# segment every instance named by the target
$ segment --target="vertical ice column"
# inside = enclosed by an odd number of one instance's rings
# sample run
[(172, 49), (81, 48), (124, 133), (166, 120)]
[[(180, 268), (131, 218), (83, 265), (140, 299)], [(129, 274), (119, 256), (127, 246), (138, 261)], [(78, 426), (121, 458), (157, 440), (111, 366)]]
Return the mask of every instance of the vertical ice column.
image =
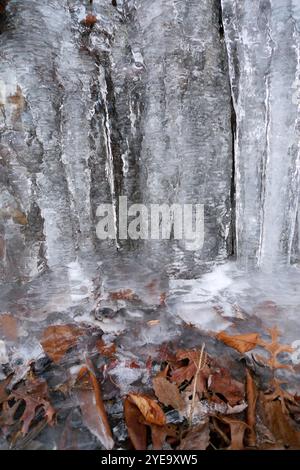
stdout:
[(258, 266), (267, 270), (290, 263), (293, 241), (295, 236), (296, 218), (299, 196), (299, 107), (300, 101), (297, 96), (299, 86), (300, 10), (299, 2), (290, 0), (246, 0), (242, 2), (235, 0), (222, 0), (223, 20), (230, 67), (230, 77), (237, 122), (237, 128), (235, 145), (237, 246), (238, 258), (243, 266)]

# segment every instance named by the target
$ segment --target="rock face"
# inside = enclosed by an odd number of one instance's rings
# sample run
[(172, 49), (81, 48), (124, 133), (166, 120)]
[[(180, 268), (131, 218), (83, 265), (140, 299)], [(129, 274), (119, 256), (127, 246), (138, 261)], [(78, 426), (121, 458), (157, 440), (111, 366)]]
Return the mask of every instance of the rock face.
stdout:
[(137, 250), (138, 255), (167, 264), (167, 272), (193, 275), (206, 262), (225, 259), (231, 251), (231, 193), (232, 149), (230, 92), (225, 45), (220, 29), (220, 4), (214, 0), (204, 2), (179, 0), (98, 1), (52, 0), (11, 0), (1, 23), (1, 189), (1, 277), (7, 279), (33, 276), (46, 266), (53, 268), (58, 265), (65, 264), (86, 253), (99, 253), (113, 248), (109, 242), (101, 242), (95, 237), (96, 209), (99, 204), (113, 201), (117, 208), (118, 195), (127, 195), (130, 202), (149, 203), (205, 203), (205, 245), (200, 252), (185, 252), (178, 242), (151, 242), (123, 248)]
[[(161, 267), (168, 275), (191, 277), (232, 255), (234, 245), (241, 264), (271, 268), (273, 263), (290, 263), (299, 257), (299, 220), (297, 215), (299, 196), (299, 128), (298, 124), (299, 46), (299, 28), (300, 8), (295, 0), (262, 1), (256, 0), (151, 0), (11, 0), (1, 3), (0, 38), (0, 179), (0, 278), (6, 281), (30, 279), (45, 269), (68, 265), (77, 259), (131, 256), (157, 269)], [(96, 238), (97, 208), (101, 203), (113, 203), (116, 225), (118, 221), (118, 199), (119, 195), (128, 196), (128, 203), (205, 204), (205, 238), (203, 250), (186, 251), (180, 241), (101, 241)]]
[(237, 121), (235, 149), (236, 177), (236, 194), (237, 248), (238, 256), (242, 264), (248, 266), (254, 265), (269, 270), (299, 258), (299, 228), (297, 218), (299, 195), (299, 130), (300, 28), (300, 3), (296, 0), (246, 0), (242, 2), (238, 0), (222, 0), (223, 20), (230, 67), (230, 76)]

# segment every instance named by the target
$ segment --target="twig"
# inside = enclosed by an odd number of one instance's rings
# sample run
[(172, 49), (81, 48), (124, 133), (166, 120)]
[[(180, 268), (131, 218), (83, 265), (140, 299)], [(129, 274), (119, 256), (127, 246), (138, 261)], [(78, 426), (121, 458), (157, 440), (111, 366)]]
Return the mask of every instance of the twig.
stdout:
[(199, 373), (203, 368), (205, 364), (206, 360), (206, 358), (203, 359), (204, 355), (205, 343), (203, 343), (200, 354), (196, 372), (194, 378), (193, 390), (192, 401), (189, 418), (189, 424), (191, 427), (192, 423), (195, 405), (196, 392), (197, 388), (197, 381)]

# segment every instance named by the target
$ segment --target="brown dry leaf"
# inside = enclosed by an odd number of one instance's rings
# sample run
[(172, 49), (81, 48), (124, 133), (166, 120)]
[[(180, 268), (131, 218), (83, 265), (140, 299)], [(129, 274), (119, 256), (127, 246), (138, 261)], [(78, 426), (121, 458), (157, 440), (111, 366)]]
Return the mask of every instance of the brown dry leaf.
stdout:
[(101, 355), (105, 357), (112, 358), (112, 360), (115, 356), (116, 350), (116, 346), (114, 343), (106, 344), (103, 340), (102, 338), (96, 341), (96, 347), (98, 351)]
[(242, 421), (233, 418), (225, 417), (220, 417), (219, 419), (230, 426), (231, 443), (227, 450), (243, 450), (244, 448), (244, 438), (245, 432), (249, 427), (247, 424)]
[(164, 405), (173, 407), (175, 409), (179, 410), (183, 408), (184, 404), (183, 398), (181, 396), (178, 388), (176, 384), (168, 381), (166, 377), (165, 377), (160, 373), (155, 377), (153, 379), (153, 386), (155, 394), (160, 402)]
[(263, 408), (265, 421), (267, 426), (268, 427), (278, 443), (281, 443), (287, 447), (290, 447), (296, 449), (300, 449), (300, 433), (293, 424), (293, 423), (289, 416), (284, 412), (283, 412), (281, 404), (279, 400), (268, 401), (265, 396), (261, 391), (260, 398), (260, 402)]
[(184, 434), (180, 444), (177, 448), (177, 450), (206, 450), (209, 444), (210, 434), (209, 422), (208, 420), (196, 426), (190, 427)]
[(256, 410), (257, 394), (257, 390), (256, 385), (250, 371), (246, 368), (246, 395), (248, 406), (246, 412), (247, 419), (247, 423), (249, 427), (249, 430), (247, 434), (247, 442), (249, 446), (254, 447), (256, 444), (256, 434), (255, 430), (256, 420)]
[(48, 388), (47, 383), (44, 379), (30, 378), (29, 380), (21, 384), (17, 389), (12, 391), (8, 399), (9, 400), (15, 399), (20, 405), (21, 400), (25, 402), (25, 409), (20, 419), (23, 423), (21, 432), (26, 435), (30, 426), (35, 417), (38, 408), (43, 408), (46, 420), (51, 425), (54, 421), (55, 411), (49, 401)]
[(145, 395), (130, 393), (129, 396), (130, 400), (137, 406), (148, 424), (149, 423), (158, 425), (163, 426), (166, 422), (165, 414), (156, 401)]
[[(200, 351), (192, 350), (181, 350), (177, 352), (176, 357), (178, 361), (182, 361), (188, 359), (188, 365), (179, 367), (172, 371), (171, 376), (171, 380), (175, 382), (177, 385), (181, 385), (184, 381), (190, 382), (196, 373), (200, 355)], [(199, 373), (197, 379), (197, 392), (201, 394), (206, 390), (206, 383), (210, 373), (210, 369), (206, 363)]]
[(17, 321), (12, 315), (8, 313), (5, 313), (0, 315), (0, 336), (3, 336), (6, 340), (15, 341), (17, 340), (18, 336), (18, 325)]
[(241, 353), (245, 353), (253, 349), (258, 345), (259, 337), (259, 333), (252, 333), (237, 335), (230, 335), (223, 331), (215, 337), (220, 341), (221, 341), (227, 345)]
[(245, 389), (244, 384), (232, 378), (228, 370), (224, 368), (221, 368), (216, 370), (210, 375), (209, 380), (209, 390), (217, 394), (221, 394), (228, 401), (229, 405), (233, 406), (240, 402), (244, 397), (245, 393)]
[(82, 22), (85, 26), (90, 27), (94, 25), (97, 21), (97, 17), (96, 16), (92, 14), (88, 14)]
[(146, 426), (144, 422), (143, 416), (138, 407), (128, 398), (126, 398), (124, 404), (124, 415), (129, 437), (135, 450), (146, 450), (147, 446), (147, 433)]
[(106, 412), (102, 399), (100, 387), (94, 372), (93, 366), (90, 360), (87, 360), (87, 365), (83, 366), (78, 375), (76, 386), (76, 393), (81, 410), (83, 421), (85, 425), (93, 435), (95, 435), (106, 449), (109, 450), (114, 447), (114, 442), (111, 431)]
[(9, 395), (9, 391), (8, 393), (7, 388), (12, 378), (12, 375), (11, 375), (4, 380), (0, 382), (0, 405), (7, 400), (7, 399)]
[(28, 224), (28, 220), (25, 214), (19, 210), (18, 209), (14, 209), (11, 214), (12, 219), (13, 217), (14, 222), (20, 225), (26, 225)]
[(124, 289), (126, 290), (122, 290), (115, 292), (110, 292), (109, 294), (109, 298), (112, 300), (126, 300), (130, 301), (137, 300), (138, 298), (136, 294), (130, 289)]
[(263, 339), (259, 340), (258, 344), (266, 350), (270, 354), (270, 358), (267, 360), (261, 356), (256, 356), (259, 360), (272, 369), (280, 368), (289, 370), (294, 371), (293, 367), (285, 364), (281, 364), (277, 359), (278, 355), (283, 352), (287, 352), (291, 353), (295, 350), (289, 345), (282, 345), (278, 343), (278, 339), (280, 335), (280, 332), (276, 326), (268, 330), (271, 337), (271, 342), (265, 342)]
[(41, 344), (44, 350), (51, 360), (55, 362), (59, 362), (60, 360), (70, 348), (75, 346), (79, 338), (82, 334), (83, 330), (76, 325), (68, 324), (63, 325), (56, 325), (50, 326), (45, 329), (41, 340)]
[(178, 431), (175, 425), (167, 424), (163, 426), (159, 426), (152, 424), (150, 425), (151, 429), (151, 434), (152, 440), (153, 450), (159, 450), (163, 449), (163, 446), (165, 442), (168, 437), (177, 440), (178, 438)]

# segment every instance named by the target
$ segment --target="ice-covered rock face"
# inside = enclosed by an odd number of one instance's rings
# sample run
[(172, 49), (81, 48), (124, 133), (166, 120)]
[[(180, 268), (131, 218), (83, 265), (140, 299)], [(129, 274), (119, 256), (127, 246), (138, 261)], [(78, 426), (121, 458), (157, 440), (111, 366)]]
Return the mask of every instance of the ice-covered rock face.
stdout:
[(300, 3), (296, 0), (222, 0), (223, 17), (233, 98), (237, 124), (235, 148), (236, 186), (237, 254), (243, 266), (259, 266), (270, 271), (279, 265), (289, 264), (299, 258), (299, 218), (297, 212), (299, 197), (299, 111), (300, 99), (299, 95), (300, 61)]
[[(299, 256), (299, 220), (297, 216), (299, 193), (298, 108), (299, 68), (299, 28), (300, 8), (295, 0), (262, 1), (214, 0), (92, 0), (11, 0), (1, 3), (0, 38), (0, 171), (0, 278), (7, 281), (32, 278), (47, 267), (54, 269), (91, 256), (99, 260), (112, 255), (114, 262), (125, 253), (157, 269), (161, 268), (171, 276), (195, 277), (212, 265), (231, 256), (234, 244), (242, 265), (267, 267), (296, 261)], [(96, 209), (100, 203), (113, 202), (117, 223), (119, 195), (126, 195), (130, 203), (200, 203), (205, 205), (205, 239), (203, 249), (187, 252), (179, 241), (121, 243), (122, 251), (118, 254), (114, 241), (99, 241), (96, 236)]]
[(107, 249), (116, 250), (112, 242), (100, 242), (96, 237), (96, 209), (99, 204), (113, 201), (117, 209), (118, 194), (127, 195), (130, 203), (205, 203), (205, 243), (202, 251), (186, 253), (179, 242), (139, 243), (138, 256), (156, 259), (171, 273), (194, 274), (206, 262), (225, 259), (231, 251), (231, 209), (230, 204), (232, 152), (230, 92), (225, 45), (219, 29), (220, 9), (217, 1), (154, 0), (122, 1), (95, 0), (91, 2), (74, 0), (11, 0), (1, 21), (0, 47), (1, 51), (0, 77), (1, 81), (1, 227), (0, 250), (2, 279), (31, 278), (46, 266), (52, 268), (73, 262), (77, 256), (87, 253), (101, 254)]

